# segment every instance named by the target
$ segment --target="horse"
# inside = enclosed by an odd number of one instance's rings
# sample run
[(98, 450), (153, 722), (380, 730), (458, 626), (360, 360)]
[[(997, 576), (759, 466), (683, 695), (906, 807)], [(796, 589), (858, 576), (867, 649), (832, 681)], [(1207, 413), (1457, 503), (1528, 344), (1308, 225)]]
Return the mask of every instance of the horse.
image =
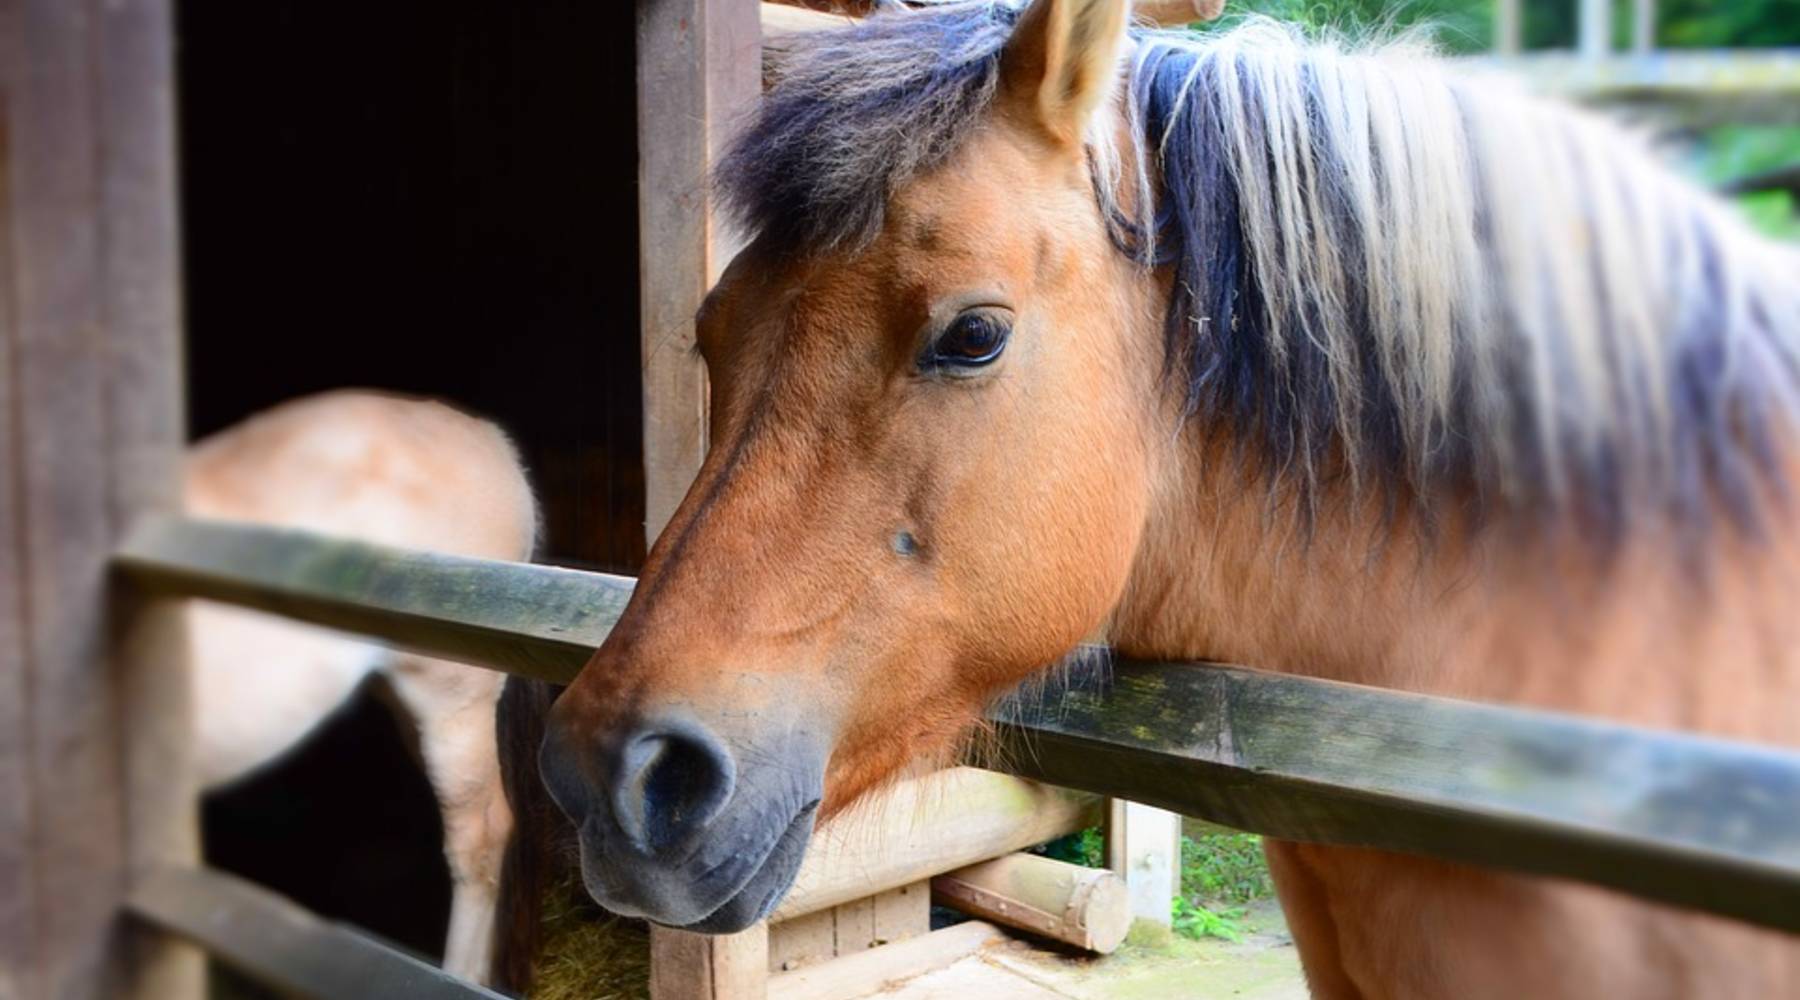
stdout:
[[(958, 745), (990, 700), (1092, 640), (1134, 659), (1226, 661), (1347, 682), (1552, 709), (1789, 746), (1800, 741), (1800, 533), (1792, 500), (1800, 387), (1800, 254), (1757, 235), (1619, 124), (1456, 71), (1416, 42), (1315, 39), (1264, 21), (1208, 37), (1134, 29), (1125, 0), (1034, 0), (1024, 8), (981, 2), (878, 15), (845, 30), (792, 40), (776, 82), (719, 164), (717, 192), (748, 241), (697, 311), (696, 340), (710, 377), (710, 446), (696, 480), (650, 552), (624, 616), (546, 717), (538, 765), (547, 790), (579, 831), (583, 885), (606, 909), (704, 933), (736, 932), (767, 916), (789, 886), (813, 829), (904, 768)], [(1267, 854), (1313, 994), (1329, 998), (1774, 996), (1800, 985), (1800, 940), (1574, 883), (1347, 846), (1270, 841)]]
[[(203, 789), (218, 790), (255, 773), (303, 742), (316, 727), (378, 674), (388, 682), (398, 704), (418, 727), (420, 757), (441, 811), (453, 896), (443, 964), (454, 974), (480, 982), (489, 979), (500, 865), (513, 820), (501, 790), (494, 717), (503, 675), (426, 657), (395, 652), (335, 633), (216, 603), (192, 602), (186, 611), (196, 704), (196, 764)], [(184, 505), (188, 514), (203, 518), (282, 526), (373, 542), (484, 558), (529, 561), (538, 529), (537, 508), (518, 456), (499, 428), (439, 403), (363, 391), (337, 391), (290, 401), (195, 444), (185, 464)]]

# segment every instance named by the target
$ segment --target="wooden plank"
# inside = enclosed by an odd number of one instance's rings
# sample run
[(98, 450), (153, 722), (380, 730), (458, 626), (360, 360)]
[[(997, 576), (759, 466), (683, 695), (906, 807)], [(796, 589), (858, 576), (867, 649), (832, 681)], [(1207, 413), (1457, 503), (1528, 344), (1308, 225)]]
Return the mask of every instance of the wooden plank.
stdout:
[[(1394, 692), (1217, 665), (1120, 663), (1109, 682), (1089, 676), (1049, 694), (1038, 685), (989, 712), (1003, 740), (994, 762), (1018, 775), (1133, 800), (1253, 832), (1293, 839), (1375, 847), (1594, 882), (1634, 894), (1790, 930), (1800, 930), (1800, 754), (1533, 711)], [(387, 565), (373, 548), (298, 536), (273, 540), (264, 529), (164, 522), (135, 537), (124, 561), (136, 576), (174, 591), (185, 588), (387, 638), (401, 637), (454, 659), (494, 655), (496, 666), (567, 682), (616, 617), (628, 583), (618, 578), (539, 567), (486, 564), (476, 569), (389, 550)], [(1033, 792), (986, 789), (958, 814), (956, 793), (890, 798), (852, 816), (880, 817), (864, 830), (915, 831), (915, 840), (891, 840), (838, 823), (821, 829), (794, 890), (776, 913), (781, 919), (831, 906), (942, 871), (943, 847), (979, 835), (974, 826), (939, 831), (918, 818), (938, 805), (942, 823), (978, 824), (1006, 810), (1010, 795), (1037, 811), (1071, 810), (1028, 834), (1042, 840), (1096, 821), (1092, 806)], [(1026, 846), (1016, 824), (954, 867)], [(291, 588), (282, 573), (315, 574), (312, 556), (344, 568)], [(478, 591), (418, 579), (435, 565)], [(346, 612), (359, 595), (375, 599), (379, 607)], [(286, 548), (282, 558), (264, 558), (257, 548)], [(219, 558), (235, 549), (247, 567)]]
[(874, 995), (897, 983), (948, 966), (1007, 936), (999, 928), (981, 921), (968, 921), (899, 943), (884, 946), (809, 967), (769, 977), (768, 995), (774, 1000), (837, 1000)]
[(1800, 125), (1800, 59), (1794, 50), (1760, 49), (1756, 50), (1660, 50), (1647, 56), (1615, 55), (1589, 59), (1568, 51), (1536, 51), (1516, 56), (1471, 56), (1453, 60), (1471, 72), (1505, 72), (1532, 90), (1552, 96), (1645, 113), (1683, 125), (1696, 126), (1721, 123)]
[(421, 653), (562, 683), (570, 681), (592, 655), (624, 608), (633, 584), (630, 578), (401, 550), (268, 527), (158, 518), (146, 521), (122, 544), (115, 561), (138, 584), (157, 592), (188, 595), (233, 603), (367, 636)]
[(1800, 754), (1682, 734), (1663, 733), (1549, 713), (1422, 696), (1222, 666), (1119, 664), (1110, 676), (1073, 680), (1062, 698), (1034, 696), (998, 707), (992, 717), (1016, 774), (1117, 795), (1258, 833), (1295, 840), (1375, 847), (1524, 872), (1581, 879), (1641, 896), (1788, 930), (1800, 930)]
[(326, 1000), (383, 1000), (402, 997), (412, 1000), (499, 1000), (501, 994), (461, 981), (429, 963), (399, 951), (363, 933), (324, 920), (269, 891), (233, 876), (207, 869), (169, 868), (148, 872), (131, 892), (130, 912), (154, 926), (196, 942), (231, 967), (283, 995)]
[(1109, 803), (1106, 828), (1107, 867), (1119, 875), (1129, 889), (1130, 909), (1133, 916), (1167, 927), (1172, 925), (1172, 900), (1180, 892), (1180, 817), (1173, 813), (1137, 802), (1114, 798)]
[[(175, 141), (173, 13), (170, 0), (112, 0), (94, 5), (99, 134), (104, 137), (99, 186), (104, 321), (108, 332), (106, 404), (111, 514), (109, 535), (115, 541), (146, 512), (173, 512), (181, 506), (181, 471), (186, 444)], [(109, 587), (111, 637), (124, 743), (124, 816), (128, 883), (167, 865), (199, 863), (198, 790), (191, 758), (193, 722), (184, 616), (174, 601), (145, 599), (114, 581)], [(203, 996), (206, 970), (199, 951), (159, 934), (129, 933), (124, 944), (130, 974), (126, 994), (146, 1000)]]
[(710, 172), (732, 129), (761, 92), (761, 41), (757, 0), (646, 0), (637, 4), (640, 296), (640, 338), (644, 388), (644, 446), (647, 541), (658, 536), (697, 473), (707, 447), (707, 391), (704, 367), (694, 349), (693, 314), (735, 250), (732, 239), (710, 210)]
[(181, 444), (169, 12), (166, 0), (25, 0), (0, 6), (0, 100), (5, 131), (0, 217), (8, 221), (0, 304), (6, 342), (7, 450), (0, 491), (7, 494), (8, 602), (4, 677), (12, 734), (0, 743), (0, 880), (10, 899), (0, 910), (0, 952), (10, 997), (195, 996), (202, 982), (194, 953), (123, 935), (115, 917), (128, 883), (143, 864), (193, 857), (192, 796), (184, 763), (188, 726), (178, 620), (169, 613), (111, 603), (106, 569), (124, 524), (148, 510), (172, 508)]
[(736, 934), (713, 936), (652, 925), (650, 1000), (762, 1000), (767, 997), (769, 936), (766, 924), (758, 924)]
[(775, 911), (772, 919), (781, 920), (854, 901), (884, 890), (910, 884), (962, 866), (1039, 844), (1100, 822), (1100, 799), (972, 768), (954, 768), (898, 782), (882, 795), (816, 831), (793, 887)]
[(930, 884), (928, 880), (921, 880), (874, 895), (875, 931), (877, 944), (885, 945), (923, 935), (930, 932)]
[(769, 928), (769, 961), (768, 968), (771, 973), (791, 970), (829, 960), (836, 956), (836, 918), (834, 909), (825, 909), (771, 924)]

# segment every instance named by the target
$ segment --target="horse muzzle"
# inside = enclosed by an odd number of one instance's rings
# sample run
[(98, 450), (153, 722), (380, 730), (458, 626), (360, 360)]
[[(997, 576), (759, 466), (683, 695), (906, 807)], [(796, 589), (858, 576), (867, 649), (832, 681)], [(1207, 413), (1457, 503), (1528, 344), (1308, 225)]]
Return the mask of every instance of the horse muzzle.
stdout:
[(709, 725), (685, 708), (647, 712), (609, 732), (584, 740), (553, 717), (538, 758), (546, 789), (579, 830), (583, 881), (593, 900), (612, 912), (705, 933), (732, 933), (756, 923), (772, 911), (794, 881), (821, 801), (827, 742), (801, 724), (774, 725), (759, 713), (729, 720), (756, 731), (728, 739), (719, 720)]

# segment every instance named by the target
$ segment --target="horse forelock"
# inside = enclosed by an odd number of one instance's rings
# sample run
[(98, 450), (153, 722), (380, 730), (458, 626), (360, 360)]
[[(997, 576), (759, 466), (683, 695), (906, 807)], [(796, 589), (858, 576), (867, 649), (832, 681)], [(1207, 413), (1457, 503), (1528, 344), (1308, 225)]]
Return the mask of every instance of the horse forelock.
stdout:
[[(1719, 518), (1749, 528), (1781, 488), (1779, 440), (1800, 401), (1800, 267), (1793, 252), (1756, 237), (1712, 199), (1674, 176), (1634, 137), (1601, 119), (1453, 75), (1416, 46), (1319, 43), (1265, 21), (1221, 35), (1139, 33), (1121, 106), (1134, 155), (1113, 155), (1114, 121), (1093, 128), (1096, 194), (1121, 250), (1175, 275), (1165, 334), (1170, 366), (1191, 416), (1242, 441), (1271, 481), (1296, 490), (1306, 510), (1345, 481), (1431, 517), (1498, 511), (1568, 524), (1613, 541), (1648, 514), (1699, 528)], [(882, 16), (796, 45), (758, 115), (720, 166), (719, 188), (738, 221), (788, 250), (852, 250), (875, 237), (896, 189), (952, 156), (992, 106), (1014, 7), (977, 3)]]

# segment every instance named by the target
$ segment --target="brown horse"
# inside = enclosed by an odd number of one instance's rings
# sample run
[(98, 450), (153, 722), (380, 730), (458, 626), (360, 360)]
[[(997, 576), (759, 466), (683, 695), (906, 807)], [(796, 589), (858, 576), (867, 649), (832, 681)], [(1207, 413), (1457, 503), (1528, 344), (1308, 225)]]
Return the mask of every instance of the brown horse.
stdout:
[[(1784, 493), (1794, 468), (1800, 266), (1599, 119), (1453, 76), (1421, 52), (1308, 43), (1267, 24), (1212, 38), (1132, 33), (1124, 0), (1038, 0), (1023, 11), (984, 3), (889, 15), (801, 43), (726, 164), (722, 192), (754, 236), (699, 312), (698, 340), (712, 376), (711, 449), (695, 484), (651, 552), (630, 608), (551, 713), (540, 759), (545, 783), (581, 832), (585, 885), (608, 908), (699, 931), (735, 931), (766, 915), (788, 887), (813, 826), (913, 761), (953, 747), (989, 699), (1094, 637), (1138, 657), (1223, 660), (1389, 687), (1533, 705), (1779, 743), (1800, 738), (1800, 533)], [(1585, 887), (1364, 850), (1272, 842), (1269, 855), (1314, 993), (1330, 997), (1774, 996), (1800, 987), (1800, 941)]]

